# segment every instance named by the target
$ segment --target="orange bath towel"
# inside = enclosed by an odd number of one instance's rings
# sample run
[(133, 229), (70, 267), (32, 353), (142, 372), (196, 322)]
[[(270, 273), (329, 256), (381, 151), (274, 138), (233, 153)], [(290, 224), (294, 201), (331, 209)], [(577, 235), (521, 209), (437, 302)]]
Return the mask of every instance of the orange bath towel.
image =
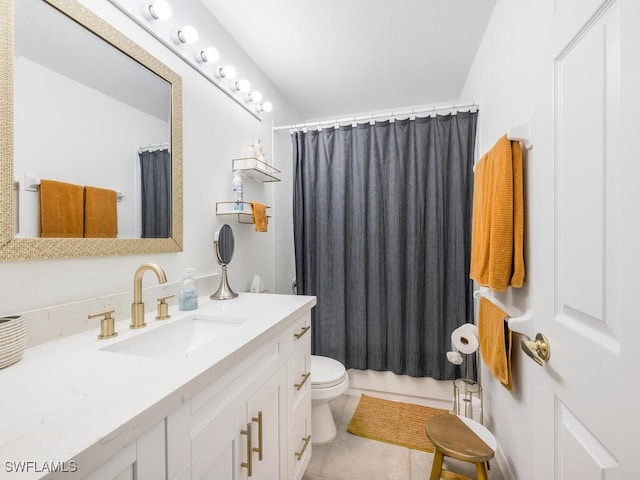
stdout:
[(84, 226), (84, 238), (117, 238), (117, 196), (115, 191), (96, 187), (86, 186), (85, 191)]
[(253, 221), (255, 225), (255, 231), (260, 232), (268, 232), (267, 224), (268, 222), (266, 212), (266, 208), (264, 204), (256, 202), (251, 202), (251, 204), (253, 215)]
[(525, 272), (523, 245), (524, 233), (524, 208), (522, 155), (519, 142), (510, 142), (505, 134), (494, 146), (476, 165), (474, 183), (470, 277), (480, 285), (496, 291), (504, 291), (509, 287), (523, 287)]
[(68, 183), (42, 179), (40, 185), (40, 237), (79, 238), (83, 237), (84, 195), (84, 187)]
[(495, 377), (500, 381), (502, 385), (510, 391), (512, 390), (511, 359), (511, 353), (512, 333), (509, 329), (505, 319), (509, 316), (485, 297), (480, 298), (478, 325), (478, 333), (480, 346), (480, 350), (484, 362)]

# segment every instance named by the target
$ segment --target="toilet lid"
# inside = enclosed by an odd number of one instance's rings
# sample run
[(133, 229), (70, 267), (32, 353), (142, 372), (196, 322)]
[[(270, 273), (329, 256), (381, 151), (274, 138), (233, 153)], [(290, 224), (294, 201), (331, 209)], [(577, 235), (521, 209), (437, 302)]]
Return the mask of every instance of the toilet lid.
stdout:
[(343, 364), (331, 358), (322, 356), (311, 355), (311, 382), (313, 386), (324, 388), (330, 387), (343, 381), (346, 375), (346, 370)]

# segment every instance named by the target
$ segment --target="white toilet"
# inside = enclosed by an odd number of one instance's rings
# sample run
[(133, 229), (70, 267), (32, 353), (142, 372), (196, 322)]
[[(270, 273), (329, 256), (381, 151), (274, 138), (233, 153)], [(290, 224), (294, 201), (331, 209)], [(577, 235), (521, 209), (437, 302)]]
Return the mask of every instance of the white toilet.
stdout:
[(334, 359), (322, 356), (311, 355), (311, 387), (312, 409), (312, 444), (321, 444), (331, 442), (335, 437), (337, 432), (334, 420), (329, 406), (329, 402), (345, 392), (349, 385), (349, 379), (344, 365)]

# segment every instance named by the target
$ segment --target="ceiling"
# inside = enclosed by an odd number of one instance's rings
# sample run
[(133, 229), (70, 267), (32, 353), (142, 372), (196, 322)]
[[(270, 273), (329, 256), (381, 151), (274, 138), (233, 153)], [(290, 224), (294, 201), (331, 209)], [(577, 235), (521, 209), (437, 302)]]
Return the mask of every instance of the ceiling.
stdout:
[(201, 0), (283, 94), (307, 120), (414, 106), (475, 100), (458, 98), (496, 0)]

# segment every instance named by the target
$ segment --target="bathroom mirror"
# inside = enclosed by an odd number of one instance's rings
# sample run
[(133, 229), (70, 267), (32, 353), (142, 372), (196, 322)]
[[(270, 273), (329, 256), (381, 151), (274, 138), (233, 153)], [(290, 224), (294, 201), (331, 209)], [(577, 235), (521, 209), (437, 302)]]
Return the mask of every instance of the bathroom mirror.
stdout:
[(213, 245), (216, 258), (222, 269), (222, 273), (220, 285), (217, 291), (210, 296), (211, 299), (218, 300), (222, 300), (234, 298), (239, 295), (232, 290), (228, 283), (227, 272), (227, 266), (233, 258), (234, 246), (234, 238), (232, 228), (227, 224), (223, 224), (215, 233)]
[[(180, 76), (75, 0), (0, 0), (0, 97), (3, 113), (0, 120), (0, 261), (35, 259), (102, 256), (182, 251), (182, 89)], [(120, 195), (118, 206), (118, 238), (37, 238), (39, 198), (37, 183), (40, 178), (116, 190)], [(139, 151), (166, 149), (168, 178), (163, 195), (167, 205), (165, 233), (149, 238), (141, 238), (141, 181)], [(136, 123), (126, 127), (140, 136), (125, 138), (121, 125), (126, 121)], [(121, 217), (136, 227), (120, 228)], [(22, 216), (29, 211), (37, 218)], [(78, 164), (72, 164), (72, 158), (78, 158)], [(88, 103), (92, 107), (81, 111)], [(42, 37), (46, 30), (50, 37)]]

